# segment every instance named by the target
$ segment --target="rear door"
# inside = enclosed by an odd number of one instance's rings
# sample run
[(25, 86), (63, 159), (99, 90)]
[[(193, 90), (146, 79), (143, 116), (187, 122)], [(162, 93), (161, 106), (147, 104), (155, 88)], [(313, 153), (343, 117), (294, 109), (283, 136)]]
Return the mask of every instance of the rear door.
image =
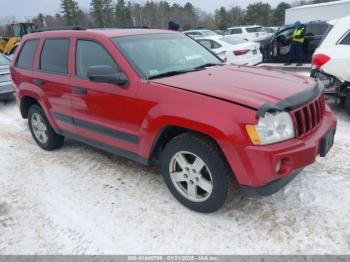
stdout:
[(71, 125), (67, 125), (66, 116), (72, 115), (71, 100), (71, 76), (69, 73), (69, 65), (70, 39), (68, 38), (50, 38), (44, 39), (41, 43), (41, 50), (37, 66), (38, 69), (33, 76), (33, 83), (36, 87), (44, 92), (43, 100), (46, 104), (46, 107), (53, 117), (58, 128), (70, 131), (75, 130)]

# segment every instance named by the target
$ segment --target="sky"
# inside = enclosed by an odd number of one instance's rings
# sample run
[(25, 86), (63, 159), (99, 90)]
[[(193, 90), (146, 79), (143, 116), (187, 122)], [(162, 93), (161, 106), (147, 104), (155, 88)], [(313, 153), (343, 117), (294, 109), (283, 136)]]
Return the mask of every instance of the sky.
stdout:
[[(15, 16), (17, 18), (29, 18), (34, 16), (39, 13), (50, 14), (54, 14), (60, 11), (60, 0), (11, 0), (5, 1), (6, 3), (1, 6), (0, 11), (0, 19), (3, 17)], [(257, 2), (260, 0), (167, 0), (171, 3), (175, 3), (183, 4), (187, 2), (191, 2), (195, 6), (200, 8), (208, 12), (212, 12), (219, 7), (223, 6), (230, 7), (233, 5), (237, 5), (245, 8), (248, 4)], [(88, 9), (91, 0), (78, 0), (80, 7), (84, 9)], [(274, 7), (283, 0), (276, 0), (264, 1), (262, 2), (267, 2)], [(146, 2), (146, 0), (132, 0), (135, 2)]]

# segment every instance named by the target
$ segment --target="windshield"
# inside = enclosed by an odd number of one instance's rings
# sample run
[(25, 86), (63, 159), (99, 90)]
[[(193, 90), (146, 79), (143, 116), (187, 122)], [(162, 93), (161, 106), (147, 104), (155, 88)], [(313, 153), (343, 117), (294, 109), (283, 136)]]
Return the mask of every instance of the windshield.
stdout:
[(1, 55), (0, 56), (0, 66), (7, 65), (11, 64), (10, 63), (8, 59)]
[(236, 45), (241, 44), (248, 42), (247, 40), (238, 38), (226, 37), (221, 38), (220, 40), (230, 44), (232, 45)]
[(204, 31), (204, 34), (207, 36), (214, 36), (218, 35), (216, 32), (208, 30)]
[(184, 72), (193, 70), (206, 64), (222, 64), (222, 61), (201, 45), (195, 41), (183, 35), (177, 34), (148, 34), (146, 35), (142, 35), (122, 37), (112, 38), (113, 42), (117, 45), (129, 62), (142, 78), (151, 78), (171, 72)]
[(251, 28), (246, 28), (246, 31), (249, 33), (264, 32), (263, 28), (261, 27), (253, 27)]

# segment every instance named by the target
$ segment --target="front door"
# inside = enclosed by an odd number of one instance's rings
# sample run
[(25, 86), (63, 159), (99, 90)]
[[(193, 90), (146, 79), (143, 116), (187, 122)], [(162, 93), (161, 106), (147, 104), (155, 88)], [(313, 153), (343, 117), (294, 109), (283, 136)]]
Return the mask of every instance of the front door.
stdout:
[(72, 80), (72, 106), (74, 111), (73, 118), (76, 129), (76, 135), (85, 142), (112, 151), (109, 147), (122, 150), (122, 152), (116, 151), (118, 154), (133, 158), (138, 151), (139, 137), (139, 125), (137, 117), (137, 112), (139, 105), (136, 95), (137, 93), (137, 82), (130, 80), (128, 86), (119, 86), (115, 84), (93, 82), (88, 79), (87, 73), (90, 66), (106, 65), (111, 66), (117, 73), (123, 70), (111, 54), (103, 44), (95, 40), (77, 39), (75, 46), (75, 69), (76, 73)]

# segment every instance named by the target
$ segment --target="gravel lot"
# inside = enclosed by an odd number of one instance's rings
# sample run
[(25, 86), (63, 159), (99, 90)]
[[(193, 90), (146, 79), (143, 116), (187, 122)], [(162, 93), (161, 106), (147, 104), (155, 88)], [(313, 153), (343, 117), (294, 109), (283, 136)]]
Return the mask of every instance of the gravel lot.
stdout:
[(339, 124), (335, 146), (326, 159), (319, 159), (314, 165), (307, 168), (287, 187), (273, 196), (262, 199), (249, 199), (238, 195), (234, 201), (216, 213), (208, 215), (194, 213), (181, 206), (169, 193), (157, 169), (146, 168), (133, 162), (95, 149), (73, 141), (67, 141), (63, 148), (54, 152), (44, 152), (33, 141), (26, 121), (21, 119), (17, 106), (13, 102), (8, 104), (0, 103), (0, 254), (169, 254), (311, 254), (350, 254), (350, 160), (350, 119), (341, 108), (333, 108), (339, 119)]

